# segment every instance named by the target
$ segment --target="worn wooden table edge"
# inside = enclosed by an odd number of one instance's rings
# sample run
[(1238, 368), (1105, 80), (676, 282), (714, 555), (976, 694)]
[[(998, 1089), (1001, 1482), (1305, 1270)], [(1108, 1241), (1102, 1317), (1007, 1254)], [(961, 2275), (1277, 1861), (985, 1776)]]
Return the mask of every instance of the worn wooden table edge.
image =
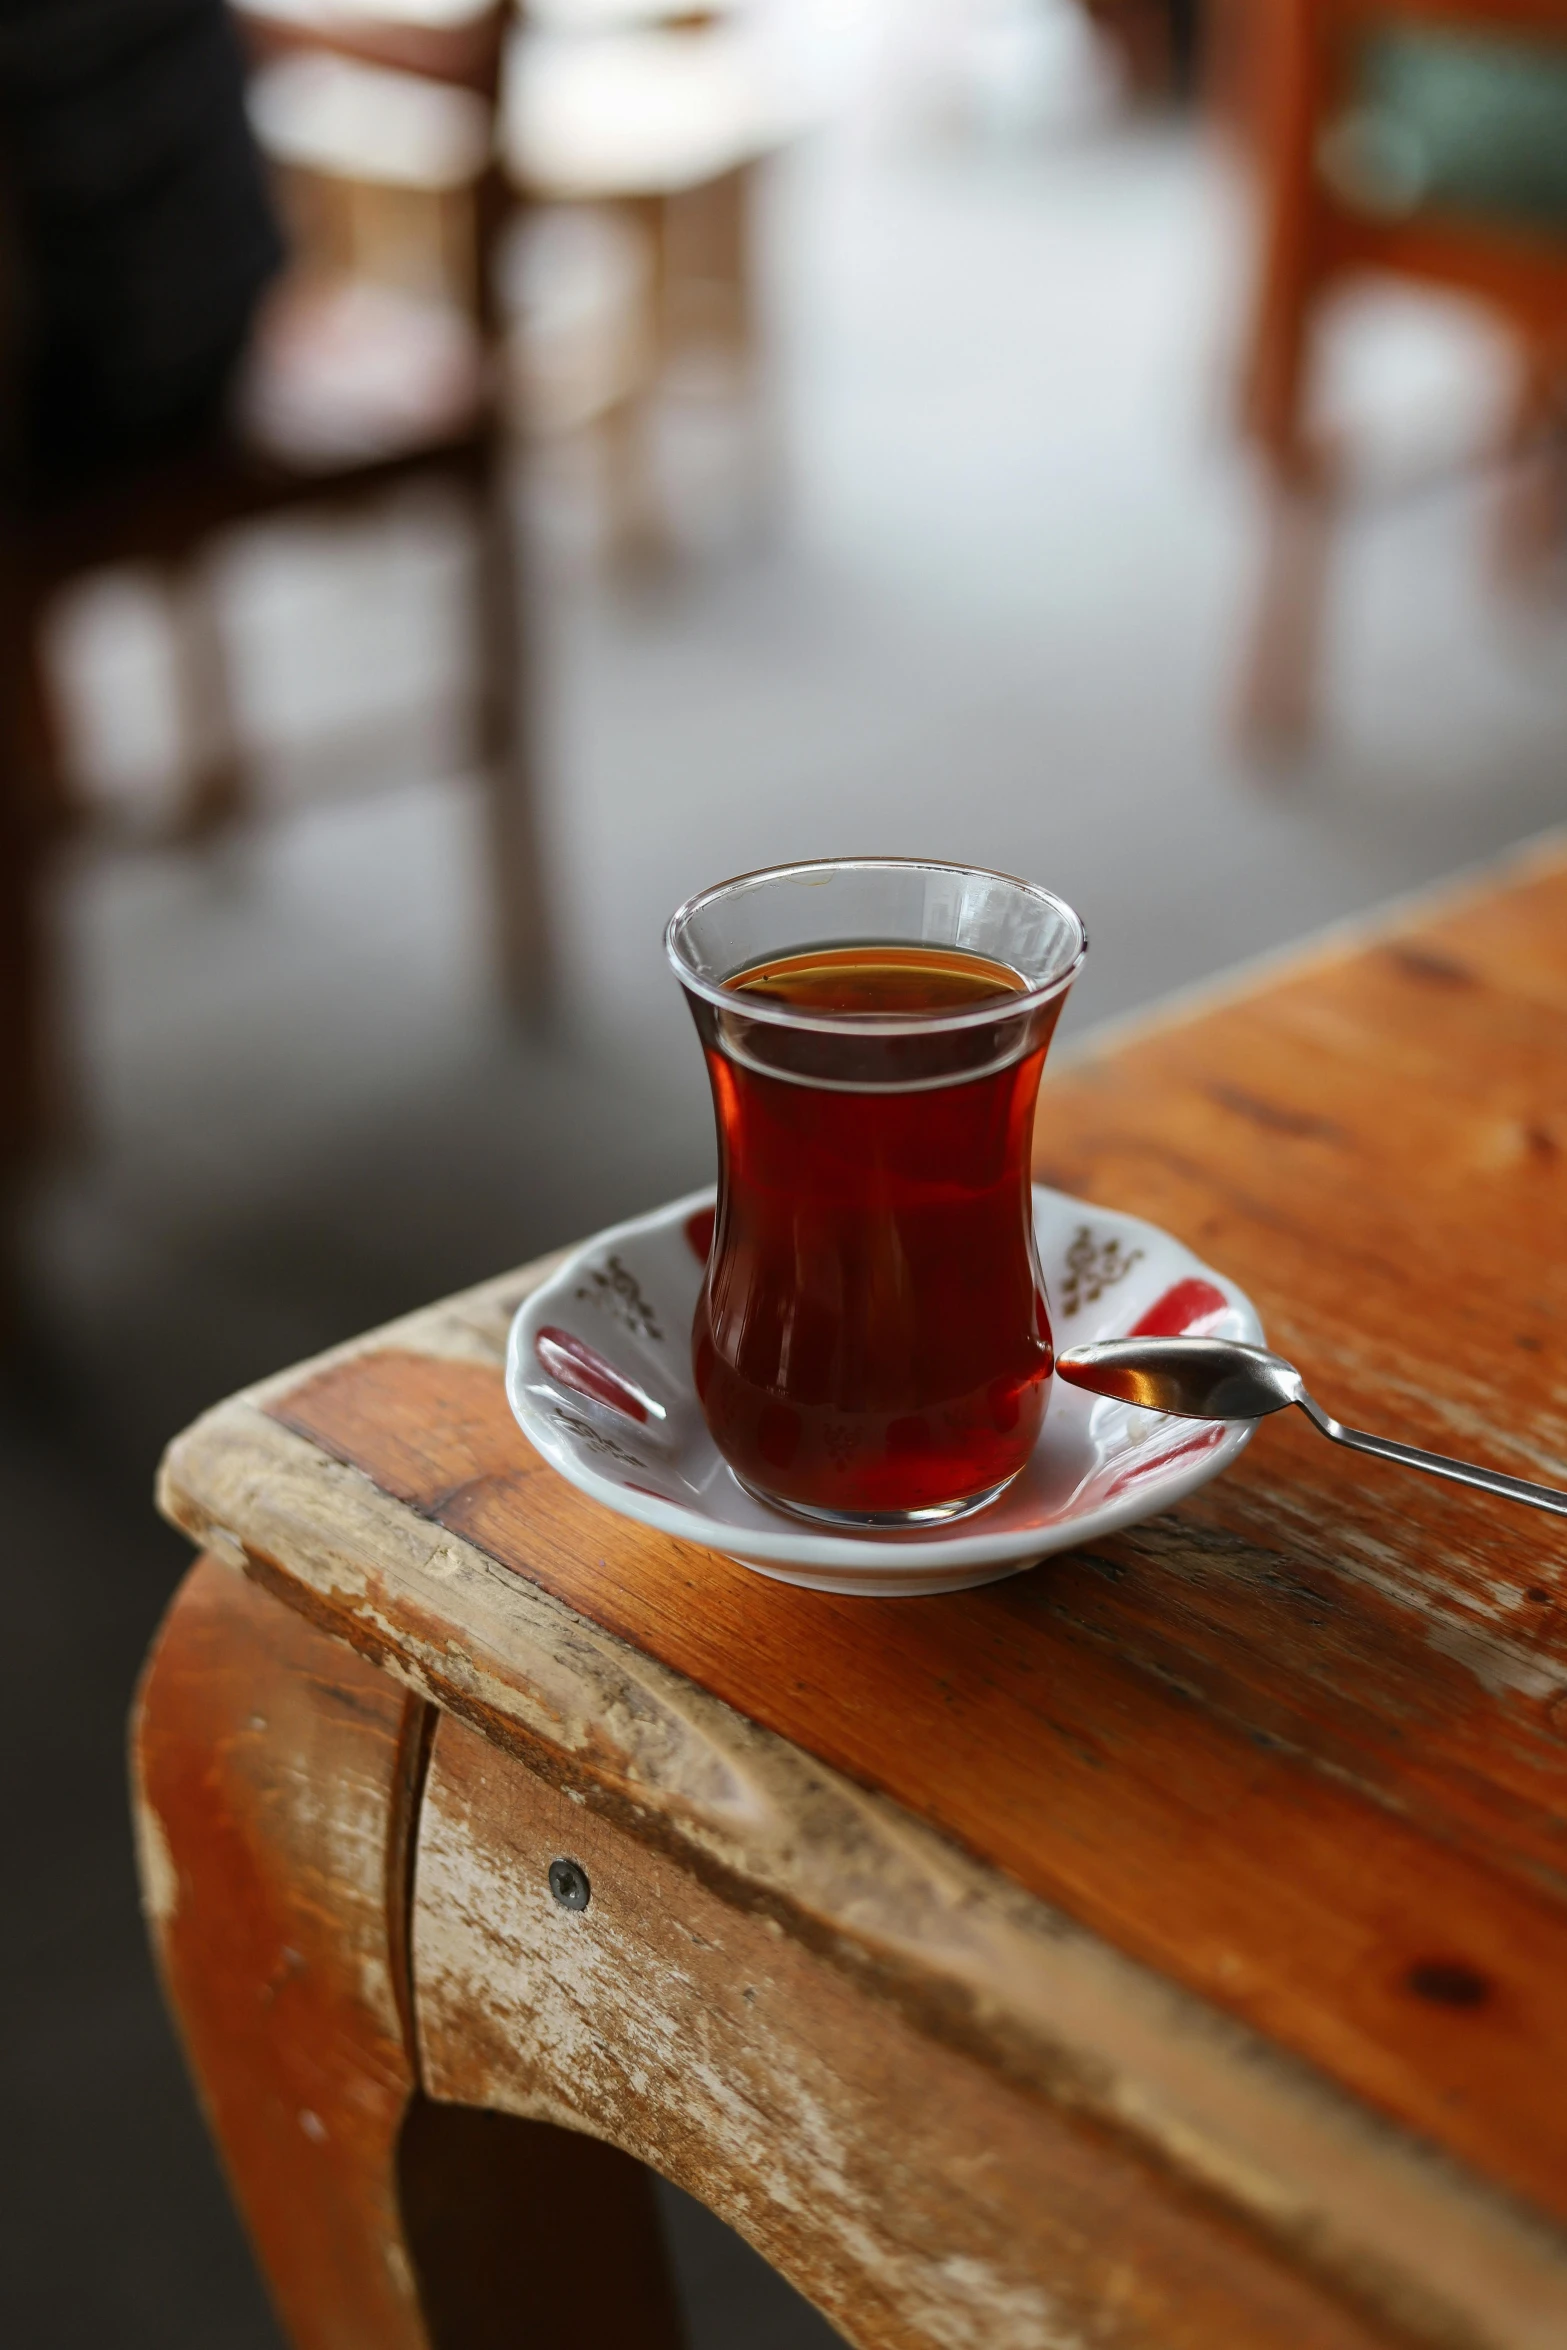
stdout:
[(891, 1800), (866, 1790), (631, 1647), (279, 1424), (266, 1405), (332, 1364), (389, 1348), (500, 1367), (510, 1316), (559, 1256), (485, 1283), (264, 1381), (211, 1410), (169, 1448), (159, 1479), (160, 1507), (193, 1540), (597, 1808), (629, 1820), (734, 1902), (768, 1912), (878, 1996), (891, 1999), (928, 2029), (1134, 2142), (1148, 2157), (1238, 2212), (1295, 2259), (1426, 2341), (1545, 2350), (1567, 2337), (1567, 2237), (1553, 2224), (960, 1849)]

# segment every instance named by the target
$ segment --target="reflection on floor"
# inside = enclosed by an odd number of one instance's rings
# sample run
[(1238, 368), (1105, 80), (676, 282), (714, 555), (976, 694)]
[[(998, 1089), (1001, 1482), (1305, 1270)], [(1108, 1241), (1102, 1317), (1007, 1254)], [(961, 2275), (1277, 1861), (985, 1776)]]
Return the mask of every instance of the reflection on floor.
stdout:
[[(83, 862), (63, 905), (84, 1108), (81, 1142), (38, 1203), (31, 1282), (34, 1331), (0, 1428), (16, 1651), (30, 1660), (9, 1710), (13, 1776), (49, 1793), (15, 1823), (28, 1898), (4, 1948), (6, 2061), (30, 2158), (6, 2202), (14, 2338), (38, 2345), (256, 2350), (272, 2336), (156, 2010), (133, 1911), (119, 1780), (120, 1721), (135, 1663), (183, 1556), (145, 1502), (158, 1442), (218, 1392), (386, 1315), (701, 1180), (711, 1162), (700, 1063), (658, 949), (662, 917), (693, 886), (778, 857), (880, 845), (1001, 865), (1056, 884), (1085, 912), (1094, 948), (1072, 1017), (1080, 1026), (1503, 847), (1565, 813), (1567, 622), (1497, 601), (1482, 571), (1475, 496), (1455, 489), (1370, 507), (1347, 523), (1336, 585), (1325, 748), (1288, 779), (1248, 775), (1227, 743), (1224, 714), (1255, 550), (1251, 484), (1224, 424), (1237, 243), (1226, 177), (1185, 133), (1163, 128), (980, 151), (844, 136), (801, 154), (773, 188), (768, 230), (786, 480), (741, 530), (733, 522), (744, 449), (692, 399), (670, 415), (667, 457), (685, 482), (685, 551), (664, 575), (612, 586), (594, 560), (582, 468), (564, 456), (541, 468), (533, 495), (550, 685), (549, 838), (561, 968), (557, 1026), (531, 1044), (507, 1030), (489, 991), (478, 804), (452, 729), (464, 547), (451, 517), (414, 508), (320, 568), (286, 539), (236, 559), (228, 583), (280, 806), (276, 822), (213, 856)], [(700, 2350), (799, 2349), (822, 2333), (738, 2248), (690, 2216), (677, 2222)], [(1495, 378), (1483, 344), (1385, 309), (1363, 323), (1345, 369), (1420, 406), (1431, 385), (1483, 407)], [(413, 697), (358, 772), (371, 791), (305, 799), (309, 725), (372, 701), (390, 675)], [(111, 701), (128, 619), (81, 634)]]

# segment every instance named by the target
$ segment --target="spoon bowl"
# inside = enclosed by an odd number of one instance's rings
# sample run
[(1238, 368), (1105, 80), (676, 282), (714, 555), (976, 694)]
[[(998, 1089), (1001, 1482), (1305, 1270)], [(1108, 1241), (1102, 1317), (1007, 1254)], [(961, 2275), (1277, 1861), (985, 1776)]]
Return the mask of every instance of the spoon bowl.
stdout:
[(1282, 1357), (1264, 1349), (1221, 1338), (1131, 1338), (1068, 1349), (1056, 1357), (1056, 1373), (1070, 1384), (1143, 1408), (1183, 1417), (1224, 1420), (1255, 1420), (1300, 1401), (1304, 1391), (1300, 1373)]
[(1342, 1425), (1312, 1398), (1295, 1366), (1268, 1350), (1218, 1337), (1127, 1338), (1067, 1349), (1056, 1358), (1056, 1373), (1068, 1384), (1145, 1409), (1192, 1419), (1253, 1420), (1297, 1404), (1320, 1433), (1337, 1444), (1559, 1515), (1567, 1516), (1567, 1493)]

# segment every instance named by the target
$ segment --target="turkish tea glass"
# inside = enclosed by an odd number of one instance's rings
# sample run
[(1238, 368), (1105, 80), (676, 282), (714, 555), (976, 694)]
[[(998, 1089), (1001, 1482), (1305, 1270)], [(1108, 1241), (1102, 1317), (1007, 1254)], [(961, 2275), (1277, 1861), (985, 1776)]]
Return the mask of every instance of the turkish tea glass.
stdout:
[(693, 1329), (694, 1384), (715, 1443), (740, 1480), (763, 1501), (814, 1521), (851, 1530), (939, 1524), (991, 1503), (1023, 1468), (1042, 1424), (1053, 1365), (1052, 1337), (1031, 1212), (1030, 1149), (1036, 1096), (1048, 1044), (1087, 945), (1080, 919), (1051, 891), (1002, 874), (927, 861), (860, 858), (796, 864), (742, 876), (701, 892), (673, 915), (665, 941), (704, 1046), (716, 1115), (719, 1169), (715, 1225)]

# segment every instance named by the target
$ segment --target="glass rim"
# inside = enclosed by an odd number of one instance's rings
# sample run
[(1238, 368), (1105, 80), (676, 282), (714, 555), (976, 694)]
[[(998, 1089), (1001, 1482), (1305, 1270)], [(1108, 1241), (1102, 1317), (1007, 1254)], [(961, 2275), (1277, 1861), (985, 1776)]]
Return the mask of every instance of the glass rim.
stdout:
[[(706, 887), (683, 902), (670, 917), (663, 934), (666, 954), (682, 986), (718, 1009), (776, 1026), (827, 1034), (903, 1036), (961, 1031), (1024, 1017), (1056, 999), (1069, 987), (1086, 956), (1088, 941), (1084, 921), (1062, 897), (1042, 885), (999, 870), (944, 860), (885, 856), (847, 856), (801, 860), (747, 871)], [(830, 871), (956, 874), (1004, 883), (1063, 916), (1071, 945), (1060, 968), (1043, 981), (972, 1006), (947, 1010), (867, 1013), (804, 1008), (743, 993), (698, 971), (682, 950), (690, 924), (701, 912), (729, 894), (765, 882)], [(826, 942), (804, 940), (798, 952)]]

